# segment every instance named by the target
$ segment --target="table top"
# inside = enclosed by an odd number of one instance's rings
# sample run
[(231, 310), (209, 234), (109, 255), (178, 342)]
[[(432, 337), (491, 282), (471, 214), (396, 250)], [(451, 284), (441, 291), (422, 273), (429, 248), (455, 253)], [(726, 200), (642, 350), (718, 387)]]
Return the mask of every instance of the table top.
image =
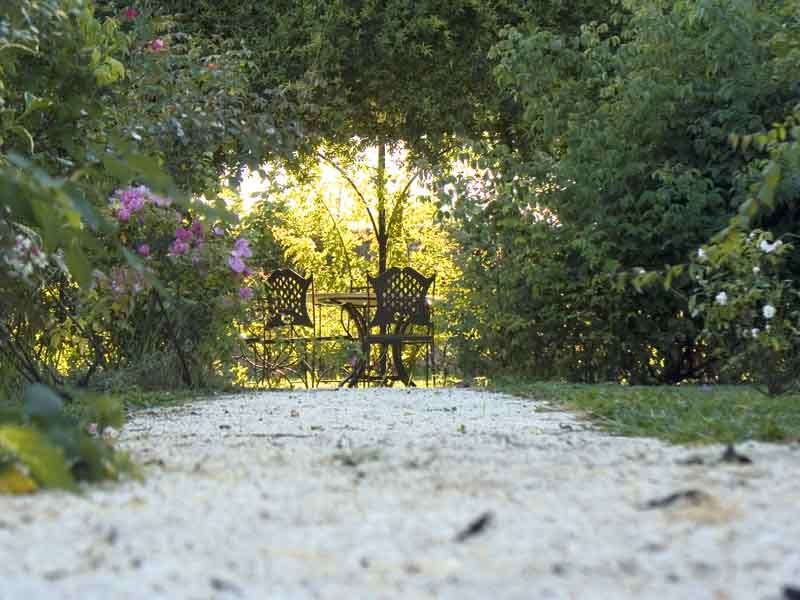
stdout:
[[(364, 291), (346, 291), (342, 292), (321, 292), (315, 294), (315, 301), (317, 304), (342, 306), (346, 304), (360, 306), (375, 306), (376, 302), (376, 294)], [(428, 304), (441, 301), (443, 297), (430, 295), (426, 297)]]
[(347, 304), (364, 306), (367, 305), (374, 305), (376, 300), (375, 295), (364, 291), (352, 291), (348, 292), (323, 292), (315, 294), (315, 300), (317, 304), (339, 305), (338, 306)]

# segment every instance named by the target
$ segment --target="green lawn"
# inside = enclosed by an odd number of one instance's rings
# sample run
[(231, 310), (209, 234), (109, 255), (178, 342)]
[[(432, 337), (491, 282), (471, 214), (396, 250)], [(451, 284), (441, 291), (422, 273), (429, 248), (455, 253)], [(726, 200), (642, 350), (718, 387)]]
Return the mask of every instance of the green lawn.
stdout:
[(628, 436), (651, 436), (675, 443), (692, 443), (737, 442), (745, 440), (775, 441), (790, 441), (800, 439), (800, 394), (769, 397), (749, 387), (741, 386), (627, 386), (611, 384), (586, 385), (536, 382), (515, 378), (497, 378), (488, 383), (489, 388), (520, 396), (551, 401), (564, 408), (583, 412), (595, 423), (611, 433)]

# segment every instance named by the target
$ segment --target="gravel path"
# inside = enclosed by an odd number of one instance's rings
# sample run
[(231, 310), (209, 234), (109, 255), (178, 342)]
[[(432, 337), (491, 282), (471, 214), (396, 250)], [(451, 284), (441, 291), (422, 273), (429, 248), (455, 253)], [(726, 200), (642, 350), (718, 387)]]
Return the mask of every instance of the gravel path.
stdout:
[(58, 493), (0, 499), (0, 600), (141, 599), (492, 599), (782, 599), (784, 585), (800, 586), (799, 445), (742, 444), (736, 450), (752, 459), (752, 465), (719, 461), (723, 447), (692, 448), (669, 446), (653, 440), (612, 437), (589, 429), (583, 422), (544, 403), (461, 389), (420, 390), (372, 389), (239, 395), (138, 413), (125, 427), (120, 441), (146, 469), (146, 481), (92, 488), (81, 496)]

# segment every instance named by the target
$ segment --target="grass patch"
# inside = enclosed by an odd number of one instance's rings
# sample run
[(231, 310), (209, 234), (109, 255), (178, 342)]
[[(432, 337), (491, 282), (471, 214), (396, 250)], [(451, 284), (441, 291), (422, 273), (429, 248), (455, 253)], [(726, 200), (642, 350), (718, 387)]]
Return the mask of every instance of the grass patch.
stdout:
[(123, 403), (126, 409), (133, 410), (152, 408), (162, 406), (173, 406), (201, 396), (205, 395), (202, 390), (183, 389), (176, 390), (154, 391), (147, 391), (135, 389), (129, 391), (112, 393), (111, 396)]
[(585, 385), (527, 381), (519, 378), (497, 378), (488, 383), (488, 388), (520, 396), (552, 401), (562, 407), (586, 413), (592, 421), (612, 434), (627, 436), (643, 436), (654, 437), (673, 443), (732, 443), (747, 440), (778, 442), (800, 439), (800, 394), (769, 397), (747, 386), (627, 386), (612, 384)]

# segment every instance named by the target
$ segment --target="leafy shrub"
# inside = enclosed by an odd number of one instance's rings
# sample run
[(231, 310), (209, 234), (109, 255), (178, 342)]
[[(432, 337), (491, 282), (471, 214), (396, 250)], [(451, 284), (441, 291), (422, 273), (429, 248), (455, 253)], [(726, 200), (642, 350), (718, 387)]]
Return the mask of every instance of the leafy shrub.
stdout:
[(123, 412), (120, 404), (104, 396), (83, 396), (80, 413), (67, 411), (61, 397), (48, 387), (38, 384), (27, 386), (21, 402), (6, 401), (0, 405), (0, 493), (21, 493), (34, 491), (39, 488), (59, 488), (77, 491), (77, 482), (116, 479), (127, 474), (134, 474), (135, 470), (125, 454), (114, 449), (113, 441), (123, 420)]
[[(716, 364), (699, 336), (703, 320), (691, 317), (686, 301), (696, 285), (687, 277), (677, 278), (667, 287), (638, 289), (626, 285), (634, 273), (655, 273), (682, 261), (727, 224), (740, 205), (748, 212), (749, 185), (764, 166), (755, 143), (740, 153), (728, 141), (731, 132), (765, 129), (797, 102), (797, 0), (764, 4), (713, 2), (624, 2), (603, 22), (586, 22), (577, 35), (565, 34), (531, 23), (507, 30), (492, 52), (497, 81), (522, 109), (507, 138), (486, 140), (467, 158), (473, 173), (449, 180), (455, 193), (444, 195), (442, 206), (460, 242), (464, 288), (471, 290), (469, 324), (462, 335), (473, 360), (480, 357), (488, 374), (503, 370), (579, 381), (675, 382), (687, 379), (716, 379)], [(780, 214), (797, 229), (796, 211), (787, 203)]]
[(245, 280), (252, 274), (245, 261), (252, 256), (248, 241), (242, 237), (234, 241), (228, 227), (221, 222), (209, 224), (188, 210), (176, 210), (169, 199), (156, 195), (144, 186), (121, 188), (111, 198), (107, 210), (118, 225), (113, 235), (122, 248), (122, 255), (97, 260), (92, 286), (83, 302), (92, 307), (97, 328), (106, 332), (108, 353), (114, 367), (125, 369), (129, 375), (140, 372), (142, 379), (133, 382), (150, 387), (163, 378), (154, 376), (163, 369), (150, 370), (153, 356), (161, 356), (164, 365), (178, 364), (184, 384), (190, 385), (205, 373), (212, 371), (214, 362), (225, 358), (231, 347), (232, 322), (240, 307), (252, 297), (253, 291)]
[(741, 378), (765, 385), (770, 393), (778, 393), (790, 389), (800, 381), (800, 290), (792, 280), (782, 278), (782, 266), (786, 257), (795, 248), (781, 240), (772, 241), (772, 234), (755, 229), (748, 234), (740, 231), (730, 234), (723, 244), (710, 246), (708, 250), (702, 248), (698, 250), (697, 261), (690, 266), (690, 272), (699, 287), (690, 300), (690, 309), (703, 318), (705, 323), (704, 335), (710, 339), (726, 369)]

